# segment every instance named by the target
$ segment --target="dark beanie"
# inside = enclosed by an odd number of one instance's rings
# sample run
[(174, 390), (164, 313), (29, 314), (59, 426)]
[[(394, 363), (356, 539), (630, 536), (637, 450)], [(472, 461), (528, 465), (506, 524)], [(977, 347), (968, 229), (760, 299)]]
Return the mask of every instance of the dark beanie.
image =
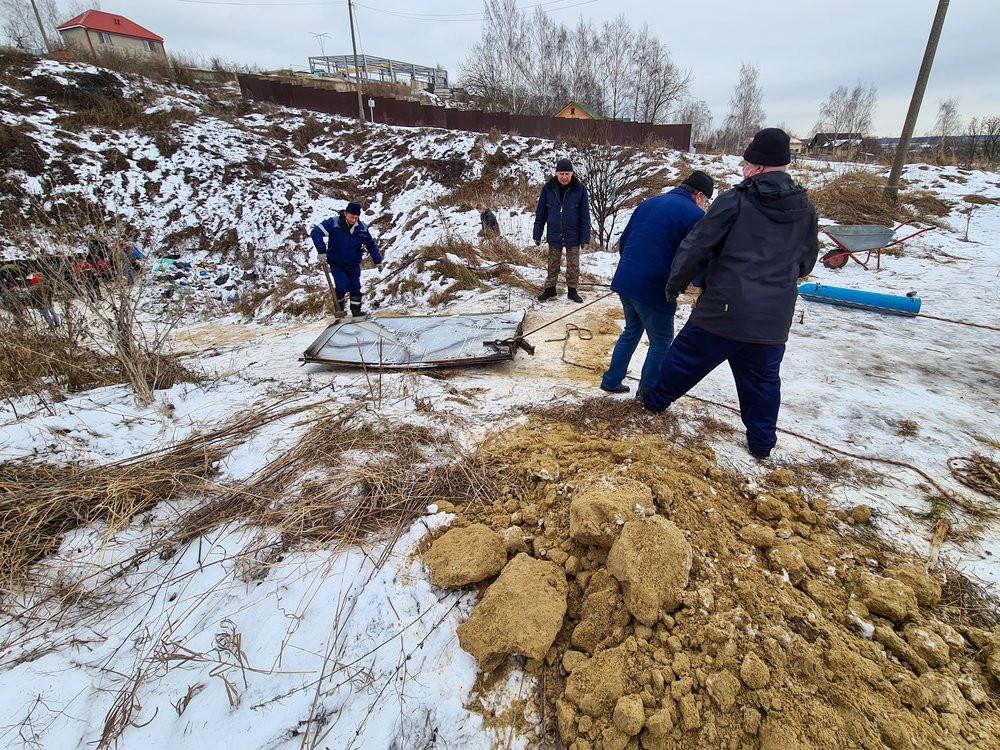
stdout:
[(355, 202), (349, 202), (345, 210), (345, 213), (360, 216), (362, 213), (361, 205)]
[(763, 166), (782, 166), (787, 165), (791, 162), (790, 141), (789, 135), (784, 131), (778, 128), (765, 128), (757, 133), (743, 155), (744, 160), (751, 164)]
[(555, 172), (575, 172), (571, 161), (567, 158), (563, 158), (558, 160), (556, 165)]
[(709, 199), (713, 196), (714, 182), (712, 178), (702, 171), (695, 170), (680, 184), (690, 187), (695, 192), (699, 192), (705, 195)]

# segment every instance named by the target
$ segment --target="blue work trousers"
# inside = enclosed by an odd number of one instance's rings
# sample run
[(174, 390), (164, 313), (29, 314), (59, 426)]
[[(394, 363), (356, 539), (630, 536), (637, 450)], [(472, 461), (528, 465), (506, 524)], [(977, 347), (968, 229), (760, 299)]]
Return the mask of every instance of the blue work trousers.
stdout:
[(649, 347), (640, 375), (640, 391), (653, 382), (670, 347), (673, 336), (676, 305), (665, 304), (659, 307), (619, 293), (624, 312), (625, 326), (614, 347), (609, 367), (602, 379), (602, 387), (607, 390), (620, 386), (626, 376), (628, 366), (642, 336), (645, 331), (649, 341)]
[(644, 405), (651, 411), (661, 412), (687, 392), (724, 361), (728, 361), (736, 384), (742, 420), (745, 426), (749, 450), (754, 456), (767, 457), (776, 443), (776, 425), (780, 404), (780, 366), (785, 350), (785, 344), (758, 344), (742, 342), (715, 335), (688, 323), (676, 337), (659, 373), (643, 396)]
[(337, 299), (343, 299), (349, 292), (352, 303), (361, 303), (361, 279), (360, 281), (361, 270), (360, 265), (343, 266), (338, 264), (332, 264), (330, 268), (334, 283)]

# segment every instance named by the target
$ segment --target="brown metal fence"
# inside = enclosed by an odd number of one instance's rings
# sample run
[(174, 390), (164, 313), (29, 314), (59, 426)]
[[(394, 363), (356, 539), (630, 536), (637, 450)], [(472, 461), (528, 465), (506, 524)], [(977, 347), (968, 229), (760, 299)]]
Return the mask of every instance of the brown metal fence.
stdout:
[[(556, 140), (592, 139), (619, 145), (638, 145), (654, 142), (680, 150), (689, 151), (691, 140), (691, 124), (662, 125), (604, 120), (594, 121), (465, 110), (425, 105), (407, 100), (377, 97), (374, 112), (376, 122), (404, 126), (431, 127), (487, 133), (493, 130), (503, 133)], [(283, 106), (351, 117), (358, 116), (357, 94), (266, 77), (238, 75), (243, 97), (257, 101), (269, 101)], [(370, 115), (366, 94), (363, 98), (366, 116)]]

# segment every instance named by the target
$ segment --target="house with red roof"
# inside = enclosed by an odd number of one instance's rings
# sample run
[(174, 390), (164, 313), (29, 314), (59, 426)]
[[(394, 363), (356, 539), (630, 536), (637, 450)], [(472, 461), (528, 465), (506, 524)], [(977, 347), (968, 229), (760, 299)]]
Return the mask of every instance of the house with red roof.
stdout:
[(67, 47), (87, 50), (95, 54), (110, 51), (132, 54), (142, 54), (166, 56), (163, 38), (128, 19), (120, 15), (97, 10), (88, 10), (57, 27)]

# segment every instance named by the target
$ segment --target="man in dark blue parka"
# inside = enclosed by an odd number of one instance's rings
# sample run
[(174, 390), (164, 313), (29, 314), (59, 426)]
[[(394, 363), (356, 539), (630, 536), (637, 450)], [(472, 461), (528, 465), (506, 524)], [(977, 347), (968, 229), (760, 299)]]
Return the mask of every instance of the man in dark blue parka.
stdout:
[(533, 236), (536, 246), (541, 244), (543, 232), (547, 226), (546, 237), (548, 247), (547, 274), (543, 293), (538, 298), (540, 302), (556, 297), (556, 286), (561, 264), (562, 250), (566, 250), (566, 278), (568, 299), (579, 303), (583, 301), (578, 292), (580, 247), (589, 245), (591, 233), (589, 198), (586, 187), (573, 173), (573, 165), (569, 159), (563, 158), (556, 163), (555, 175), (542, 188), (536, 208)]
[(686, 325), (675, 339), (656, 379), (642, 395), (645, 408), (660, 413), (724, 361), (728, 361), (735, 381), (750, 454), (766, 459), (776, 443), (776, 424), (780, 403), (780, 368), (797, 298), (797, 280), (812, 271), (818, 255), (817, 213), (805, 193), (785, 171), (791, 160), (788, 135), (778, 128), (767, 128), (757, 133), (744, 153), (743, 182), (720, 196), (678, 249), (667, 285), (667, 294), (675, 298), (695, 278), (703, 273), (703, 291)]
[(334, 280), (335, 292), (339, 307), (343, 310), (346, 297), (350, 293), (350, 309), (353, 317), (360, 317), (362, 313), (362, 301), (360, 275), (363, 250), (367, 250), (376, 266), (382, 263), (382, 256), (365, 223), (360, 220), (362, 209), (358, 203), (352, 202), (335, 217), (324, 220), (312, 228), (310, 236), (318, 252), (325, 253)]
[(620, 239), (621, 257), (610, 288), (619, 294), (624, 313), (625, 326), (614, 348), (608, 370), (602, 378), (601, 389), (613, 393), (627, 393), (630, 387), (623, 384), (631, 358), (644, 332), (649, 340), (649, 347), (641, 373), (640, 392), (650, 384), (651, 378), (657, 374), (673, 338), (676, 302), (667, 299), (666, 286), (676, 249), (702, 216), (714, 189), (713, 179), (701, 171), (694, 171), (676, 188), (665, 194), (655, 196), (642, 202), (633, 213)]

